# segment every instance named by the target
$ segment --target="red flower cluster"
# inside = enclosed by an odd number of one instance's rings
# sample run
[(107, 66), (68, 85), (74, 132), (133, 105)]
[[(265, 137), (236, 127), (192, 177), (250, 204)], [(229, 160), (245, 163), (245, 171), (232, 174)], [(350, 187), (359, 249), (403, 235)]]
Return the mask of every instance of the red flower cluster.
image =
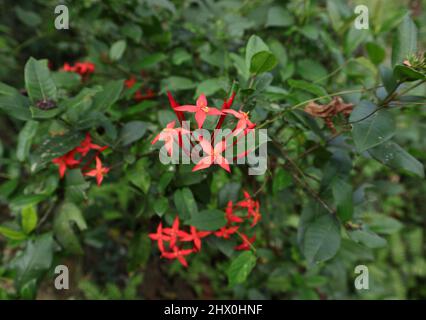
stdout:
[[(171, 228), (163, 228), (161, 221), (157, 228), (157, 232), (149, 235), (152, 240), (156, 240), (162, 257), (169, 259), (177, 259), (183, 266), (187, 267), (188, 265), (185, 256), (186, 256), (194, 252), (198, 252), (201, 248), (201, 238), (208, 236), (212, 232), (204, 231), (199, 231), (191, 225), (189, 233), (179, 229), (180, 220), (177, 216), (176, 217)], [(193, 247), (188, 249), (182, 249), (181, 242), (193, 242)], [(168, 242), (167, 246), (164, 242)]]
[[(234, 205), (230, 200), (225, 210), (225, 216), (227, 221), (227, 225), (215, 231), (201, 231), (193, 226), (189, 226), (189, 231), (185, 231), (179, 228), (180, 223), (179, 218), (176, 216), (171, 228), (163, 228), (162, 222), (160, 222), (155, 233), (148, 234), (151, 239), (157, 241), (158, 248), (161, 253), (161, 257), (168, 259), (177, 259), (185, 268), (189, 265), (184, 257), (200, 251), (202, 246), (202, 238), (212, 235), (225, 239), (231, 239), (231, 236), (235, 234), (241, 238), (242, 243), (234, 247), (235, 250), (249, 250), (256, 238), (255, 234), (250, 238), (240, 230), (245, 220), (252, 219), (250, 227), (254, 227), (262, 217), (259, 211), (259, 202), (252, 199), (248, 193), (244, 192), (245, 199)], [(246, 208), (247, 214), (243, 215), (239, 215), (235, 212)], [(192, 242), (192, 246), (188, 248), (188, 244)]]
[[(179, 105), (173, 98), (169, 91), (168, 96), (170, 104), (181, 126), (183, 121), (185, 121), (185, 116), (184, 112), (194, 113), (194, 116), (197, 123), (198, 129), (202, 129), (205, 121), (208, 116), (219, 116), (215, 129), (221, 129), (223, 123), (227, 115), (231, 115), (238, 121), (231, 134), (215, 144), (213, 133), (212, 138), (212, 142), (200, 135), (196, 137), (191, 131), (181, 128), (174, 128), (175, 121), (170, 122), (165, 129), (164, 129), (153, 139), (152, 144), (155, 144), (158, 140), (165, 141), (165, 146), (168, 153), (171, 157), (173, 151), (172, 147), (174, 139), (179, 142), (179, 146), (184, 152), (189, 153), (184, 147), (182, 141), (183, 135), (189, 135), (189, 140), (191, 144), (196, 141), (200, 144), (205, 155), (194, 167), (193, 171), (205, 169), (215, 163), (230, 173), (229, 160), (222, 155), (227, 148), (232, 148), (241, 138), (245, 136), (255, 128), (256, 124), (250, 121), (248, 112), (238, 111), (230, 109), (234, 101), (235, 93), (233, 93), (229, 99), (224, 101), (220, 110), (214, 107), (209, 106), (205, 95), (201, 94), (197, 100), (195, 105)], [(245, 151), (232, 159), (237, 159), (245, 156), (251, 151)], [(232, 139), (236, 137), (236, 142)]]
[(93, 63), (89, 62), (77, 62), (72, 66), (66, 62), (61, 70), (68, 72), (72, 72), (80, 74), (83, 78), (85, 78), (91, 74), (94, 73), (95, 69), (95, 65)]
[[(145, 89), (145, 93), (142, 93), (142, 87), (135, 92), (133, 97), (136, 102), (139, 102), (144, 100), (148, 100), (156, 97), (155, 91), (150, 88)], [(137, 80), (135, 76), (132, 75), (129, 79), (126, 80), (124, 84), (128, 89), (132, 88), (136, 84)]]
[[(59, 174), (61, 178), (63, 178), (67, 169), (72, 169), (76, 168), (81, 164), (83, 159), (91, 150), (95, 150), (96, 152), (95, 156), (90, 160), (82, 167), (83, 173), (86, 176), (92, 177), (96, 177), (97, 183), (99, 186), (102, 182), (103, 176), (109, 172), (110, 168), (104, 167), (98, 155), (105, 150), (108, 146), (100, 146), (96, 144), (92, 143), (90, 133), (87, 133), (85, 139), (76, 147), (64, 155), (56, 158), (51, 161), (58, 166)], [(86, 171), (93, 159), (97, 160), (95, 169), (90, 170)], [(80, 156), (77, 160), (75, 157), (78, 153)]]

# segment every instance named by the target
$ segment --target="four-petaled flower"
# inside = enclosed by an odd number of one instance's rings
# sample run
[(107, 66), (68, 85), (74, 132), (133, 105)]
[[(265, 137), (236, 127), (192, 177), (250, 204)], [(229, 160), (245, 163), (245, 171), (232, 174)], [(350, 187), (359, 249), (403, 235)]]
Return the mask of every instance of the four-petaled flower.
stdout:
[(166, 235), (170, 236), (170, 247), (175, 247), (177, 241), (181, 238), (183, 238), (189, 236), (189, 234), (179, 229), (179, 224), (180, 222), (178, 216), (176, 216), (172, 225), (172, 228), (164, 228), (163, 231)]
[(76, 150), (71, 150), (71, 151), (60, 157), (58, 157), (52, 160), (53, 163), (58, 165), (59, 167), (59, 172), (60, 178), (63, 178), (67, 169), (71, 169), (80, 164), (80, 160), (77, 160), (74, 158)]
[(92, 150), (96, 150), (100, 152), (101, 152), (108, 148), (107, 146), (102, 146), (104, 147), (92, 143), (90, 133), (87, 133), (85, 139), (81, 142), (80, 146), (76, 147), (75, 150), (83, 156), (86, 156), (89, 151)]
[(255, 240), (256, 239), (256, 235), (252, 236), (254, 237), (249, 238), (244, 234), (239, 235), (241, 236), (242, 240), (242, 244), (239, 245), (234, 248), (236, 250), (250, 250), (250, 248)]
[(105, 174), (107, 174), (110, 170), (111, 169), (107, 167), (103, 167), (101, 160), (96, 155), (96, 168), (92, 170), (85, 173), (84, 174), (85, 176), (96, 177), (97, 182), (98, 186), (100, 186), (103, 180)]
[(178, 260), (184, 267), (188, 267), (188, 264), (185, 258), (185, 256), (190, 254), (194, 251), (191, 249), (180, 249), (176, 246), (175, 245), (172, 252), (164, 252), (163, 251), (162, 256), (168, 259), (178, 259)]
[(170, 236), (168, 236), (163, 233), (162, 225), (161, 221), (157, 228), (157, 232), (155, 233), (149, 234), (149, 237), (153, 240), (157, 240), (158, 246), (159, 249), (161, 253), (164, 253), (165, 251), (164, 245), (164, 241), (170, 241)]
[(225, 213), (228, 224), (235, 223), (242, 223), (243, 221), (243, 219), (242, 218), (237, 216), (233, 213), (233, 209), (234, 209), (232, 201), (229, 201), (225, 210)]
[(217, 164), (227, 171), (230, 172), (229, 162), (226, 158), (221, 155), (223, 151), (225, 151), (227, 146), (225, 141), (222, 141), (216, 144), (213, 149), (211, 144), (200, 135), (199, 140), (200, 144), (203, 150), (207, 155), (198, 162), (194, 167), (192, 171), (195, 171), (207, 168), (213, 164)]
[[(169, 259), (176, 259), (185, 267), (189, 266), (185, 258), (188, 254), (200, 252), (202, 245), (202, 239), (210, 235), (227, 240), (231, 238), (235, 233), (242, 239), (242, 243), (234, 247), (235, 250), (249, 250), (253, 248), (252, 244), (255, 240), (256, 236), (248, 238), (247, 235), (240, 231), (243, 226), (243, 222), (252, 217), (255, 222), (250, 225), (253, 226), (260, 219), (259, 206), (258, 200), (254, 206), (255, 210), (244, 217), (237, 216), (233, 210), (238, 210), (243, 207), (238, 206), (234, 206), (232, 201), (229, 201), (225, 209), (226, 225), (214, 231), (203, 231), (199, 230), (194, 226), (189, 226), (189, 231), (180, 230), (180, 223), (178, 215), (175, 218), (171, 228), (163, 228), (161, 221), (159, 224), (155, 233), (150, 233), (149, 238), (156, 241), (162, 257)], [(246, 201), (248, 199), (253, 200), (247, 192), (245, 192)], [(193, 243), (193, 248), (189, 247), (188, 243)]]
[(189, 132), (188, 130), (181, 128), (174, 128), (175, 124), (176, 121), (171, 121), (171, 122), (167, 124), (166, 128), (161, 131), (153, 140), (150, 144), (155, 144), (158, 140), (166, 142), (165, 143), (165, 147), (169, 155), (173, 155), (173, 146), (175, 139), (175, 137), (179, 138), (179, 134), (188, 134)]
[(239, 228), (239, 226), (232, 226), (230, 227), (224, 227), (220, 228), (217, 232), (216, 230), (215, 234), (218, 238), (219, 237), (226, 239), (229, 239), (231, 235), (237, 232)]
[(224, 114), (216, 108), (208, 106), (207, 100), (204, 94), (201, 94), (197, 100), (195, 105), (185, 105), (176, 107), (175, 110), (180, 111), (184, 111), (191, 112), (195, 113), (195, 119), (197, 123), (199, 128), (202, 128), (202, 126), (208, 114), (209, 115), (218, 116)]
[(190, 234), (181, 238), (181, 241), (193, 241), (194, 243), (194, 251), (199, 251), (201, 248), (201, 239), (211, 234), (211, 232), (209, 231), (199, 231), (193, 226), (191, 226), (190, 229)]
[(233, 134), (236, 136), (243, 131), (250, 130), (254, 129), (256, 125), (252, 122), (250, 121), (248, 112), (238, 111), (236, 111), (232, 109), (226, 109), (228, 110), (223, 110), (224, 113), (228, 113), (233, 115), (234, 116), (239, 120), (234, 130)]

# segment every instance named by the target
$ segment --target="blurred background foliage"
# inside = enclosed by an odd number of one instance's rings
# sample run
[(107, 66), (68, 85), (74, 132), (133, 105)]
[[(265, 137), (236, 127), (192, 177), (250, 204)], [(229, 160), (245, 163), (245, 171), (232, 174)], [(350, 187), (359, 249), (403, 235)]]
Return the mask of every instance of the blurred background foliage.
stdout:
[[(409, 37), (401, 28), (408, 14), (417, 27), (418, 53), (424, 50), (426, 14), (424, 10), (425, 1), (344, 0), (240, 1), (99, 0), (61, 1), (69, 7), (70, 30), (54, 29), (54, 9), (58, 2), (49, 0), (17, 1), (0, 0), (0, 81), (19, 90), (24, 88), (24, 65), (30, 57), (49, 60), (59, 99), (66, 101), (86, 88), (88, 100), (110, 80), (123, 80), (135, 76), (138, 84), (125, 90), (107, 111), (103, 124), (94, 126), (96, 141), (116, 146), (107, 151), (107, 163), (114, 168), (100, 188), (72, 171), (64, 181), (59, 179), (55, 165), (32, 175), (27, 159), (18, 159), (16, 149), (24, 121), (9, 116), (4, 106), (0, 110), (0, 251), (0, 298), (62, 299), (67, 298), (105, 299), (214, 298), (273, 299), (426, 299), (426, 224), (425, 185), (422, 164), (426, 159), (426, 132), (425, 85), (410, 90), (410, 97), (389, 111), (397, 127), (391, 138), (419, 161), (405, 165), (385, 166), (388, 160), (355, 150), (345, 119), (339, 118), (336, 124), (344, 133), (334, 138), (322, 121), (296, 109), (279, 116), (283, 109), (323, 95), (322, 104), (330, 101), (328, 94), (354, 90), (341, 96), (357, 108), (362, 98), (377, 103), (389, 94), (388, 87), (362, 91), (387, 81), (386, 73), (392, 66), (392, 47), (398, 34)], [(150, 141), (173, 116), (164, 92), (171, 90), (179, 103), (191, 103), (203, 91), (216, 106), (228, 95), (232, 81), (238, 82), (240, 89), (235, 105), (251, 111), (253, 121), (262, 124), (275, 117), (266, 127), (274, 143), (269, 144), (267, 174), (248, 177), (246, 168), (234, 166), (232, 176), (217, 170), (210, 174), (191, 174), (187, 166), (164, 166), (158, 160), (158, 152), (152, 152)], [(170, 223), (178, 211), (179, 193), (186, 189), (186, 198), (193, 197), (198, 208), (223, 208), (228, 200), (240, 200), (243, 188), (255, 192), (261, 203), (262, 220), (257, 231), (256, 252), (258, 259), (256, 267), (244, 282), (235, 286), (227, 286), (227, 270), (235, 253), (223, 243), (209, 239), (200, 254), (191, 257), (189, 269), (160, 259), (158, 252), (147, 236), (155, 227), (161, 217)], [(326, 239), (324, 257), (310, 256), (304, 247), (304, 227), (316, 215), (328, 217), (327, 226), (338, 223), (336, 239)], [(277, 66), (268, 72), (253, 76), (248, 70), (244, 55), (251, 35), (260, 36), (277, 60)], [(312, 195), (301, 187), (288, 166), (287, 156), (296, 160), (305, 182), (338, 211), (338, 222), (328, 215)], [(57, 72), (65, 62), (90, 61), (97, 65), (94, 74), (82, 83), (76, 74)], [(32, 139), (31, 155), (51, 132), (63, 132), (63, 125), (54, 119), (41, 121)], [(54, 267), (59, 263), (70, 267), (70, 290), (60, 291), (53, 289)], [(370, 273), (370, 290), (356, 290), (354, 267), (360, 264), (368, 265)], [(354, 28), (356, 4), (368, 6), (370, 29), (361, 31)], [(130, 121), (138, 121), (138, 132), (128, 145), (117, 147), (117, 138)], [(136, 102), (132, 99), (137, 89), (155, 91), (155, 98)], [(26, 221), (36, 214), (36, 226)]]

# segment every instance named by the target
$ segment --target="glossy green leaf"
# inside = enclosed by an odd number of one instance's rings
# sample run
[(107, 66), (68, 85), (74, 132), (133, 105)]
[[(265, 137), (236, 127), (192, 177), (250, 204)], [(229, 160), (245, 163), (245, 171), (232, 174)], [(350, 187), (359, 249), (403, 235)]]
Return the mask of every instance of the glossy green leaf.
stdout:
[(51, 77), (49, 69), (47, 65), (47, 60), (37, 60), (31, 57), (27, 62), (25, 66), (25, 83), (26, 89), (30, 98), (33, 103), (35, 103), (41, 100), (57, 100), (57, 90), (52, 78)]
[(241, 283), (245, 282), (251, 272), (256, 264), (256, 256), (250, 251), (245, 251), (247, 252), (240, 253), (237, 257), (233, 259), (227, 271), (228, 281), (230, 287), (234, 286)]
[(23, 161), (27, 158), (32, 144), (32, 141), (37, 131), (39, 123), (36, 121), (29, 120), (25, 125), (20, 132), (18, 136), (18, 141), (16, 155), (18, 160), (22, 162)]
[(350, 117), (350, 121), (352, 122), (352, 135), (358, 152), (362, 152), (389, 140), (395, 133), (395, 125), (393, 117), (389, 111), (385, 110), (376, 111), (376, 106), (372, 103), (368, 101), (361, 101), (355, 108)]
[(212, 210), (207, 210), (199, 211), (192, 213), (191, 218), (188, 222), (188, 224), (196, 227), (197, 229), (202, 230), (213, 231), (221, 228), (226, 225), (226, 221), (224, 212), (220, 210), (214, 209), (210, 209)]

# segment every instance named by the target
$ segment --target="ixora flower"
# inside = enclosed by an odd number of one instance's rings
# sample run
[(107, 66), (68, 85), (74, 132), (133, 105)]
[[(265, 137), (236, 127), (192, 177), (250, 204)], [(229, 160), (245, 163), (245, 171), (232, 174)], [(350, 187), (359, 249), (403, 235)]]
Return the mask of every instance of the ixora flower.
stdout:
[(84, 173), (85, 176), (94, 177), (96, 177), (97, 182), (98, 186), (100, 186), (103, 180), (105, 174), (107, 174), (110, 170), (110, 168), (106, 167), (103, 166), (101, 161), (99, 157), (96, 156), (96, 168), (87, 172)]
[(195, 105), (187, 105), (179, 106), (175, 108), (178, 111), (184, 111), (191, 112), (195, 113), (195, 119), (197, 123), (199, 128), (202, 128), (204, 122), (208, 114), (209, 115), (218, 116), (223, 114), (222, 112), (217, 109), (213, 107), (209, 107), (207, 101), (207, 100), (204, 94), (201, 94), (197, 100)]
[(76, 167), (76, 166), (80, 164), (80, 160), (77, 160), (73, 157), (75, 157), (76, 150), (71, 150), (71, 151), (60, 157), (56, 158), (52, 160), (53, 163), (58, 165), (59, 174), (61, 178), (63, 178), (67, 169), (71, 169)]
[(83, 77), (85, 77), (95, 72), (95, 66), (93, 63), (89, 62), (76, 62), (72, 67), (69, 63), (65, 63), (62, 69), (63, 71), (70, 72), (74, 72), (79, 74)]
[(214, 147), (202, 137), (199, 137), (199, 141), (201, 146), (203, 150), (207, 155), (207, 156), (201, 159), (191, 171), (196, 171), (210, 167), (213, 164), (217, 164), (227, 171), (230, 172), (229, 162), (226, 158), (222, 156), (222, 152), (225, 151), (227, 146), (225, 141), (222, 141), (216, 144)]
[[(229, 99), (225, 99), (220, 110), (216, 108), (209, 106), (205, 95), (201, 94), (196, 101), (196, 105), (179, 105), (169, 91), (167, 93), (170, 105), (175, 113), (181, 127), (176, 127), (176, 121), (169, 122), (166, 127), (153, 139), (152, 144), (160, 140), (165, 142), (165, 147), (168, 157), (163, 155), (166, 153), (160, 153), (160, 159), (163, 163), (167, 163), (179, 161), (179, 154), (182, 155), (184, 162), (191, 160), (196, 163), (192, 170), (195, 171), (206, 169), (213, 165), (218, 165), (230, 173), (230, 165), (234, 160), (242, 158), (253, 152), (255, 148), (251, 146), (255, 143), (253, 134), (247, 143), (247, 150), (240, 152), (239, 148), (244, 145), (240, 139), (244, 139), (256, 126), (249, 118), (249, 114), (246, 112), (233, 110), (231, 109), (235, 96), (235, 92), (232, 93)], [(202, 128), (207, 116), (219, 116), (215, 129), (211, 134), (206, 128)], [(227, 115), (238, 120), (234, 129), (226, 129), (226, 131), (220, 131), (222, 125)], [(195, 113), (195, 117), (197, 124), (197, 129), (192, 132), (189, 128), (189, 123), (185, 121), (185, 112), (190, 112)], [(200, 161), (196, 152), (192, 153), (191, 150), (197, 144), (199, 144), (204, 154)], [(173, 147), (177, 144), (181, 153), (175, 155)], [(188, 139), (182, 139), (184, 134), (188, 135)], [(240, 154), (234, 155), (235, 149)], [(226, 149), (226, 158), (223, 154)], [(238, 137), (235, 142), (233, 137)], [(222, 135), (220, 139), (218, 135)]]
[[(65, 174), (67, 169), (74, 169), (81, 164), (84, 157), (86, 157), (89, 152), (93, 150), (96, 151), (95, 157), (90, 160), (83, 166), (82, 170), (86, 169), (95, 158), (96, 162), (96, 168), (88, 172), (84, 173), (84, 175), (89, 176), (96, 176), (98, 185), (100, 185), (103, 179), (103, 177), (110, 169), (102, 166), (102, 163), (98, 156), (98, 154), (102, 152), (109, 147), (105, 146), (100, 146), (96, 144), (92, 143), (92, 141), (90, 133), (87, 133), (83, 141), (81, 141), (80, 145), (76, 147), (62, 156), (56, 158), (51, 161), (58, 166), (60, 178), (63, 178)], [(80, 155), (80, 159), (75, 159), (75, 155)]]
[[(189, 226), (189, 232), (181, 229), (179, 219), (176, 215), (171, 228), (163, 228), (162, 222), (159, 223), (155, 233), (149, 234), (149, 238), (157, 242), (158, 248), (163, 258), (170, 259), (177, 259), (186, 268), (188, 264), (185, 257), (193, 253), (197, 253), (201, 251), (203, 238), (210, 236), (214, 236), (226, 240), (232, 240), (232, 238), (238, 236), (242, 242), (233, 248), (236, 250), (249, 250), (253, 249), (253, 244), (256, 238), (256, 234), (250, 238), (245, 233), (238, 231), (243, 228), (244, 222), (253, 217), (253, 212), (249, 213), (244, 213), (244, 208), (248, 211), (255, 207), (256, 211), (256, 224), (260, 219), (259, 202), (253, 200), (249, 194), (245, 191), (245, 200), (238, 202), (243, 204), (246, 202), (251, 204), (247, 206), (234, 205), (232, 201), (229, 201), (224, 211), (224, 215), (227, 221), (226, 225), (215, 231), (205, 231), (199, 230), (194, 226)], [(255, 224), (252, 222), (249, 227), (252, 228)], [(192, 242), (192, 248), (188, 247)]]
[(175, 122), (177, 121), (172, 121), (167, 124), (167, 126), (152, 140), (151, 144), (155, 144), (157, 141), (162, 140), (160, 141), (165, 141), (165, 147), (169, 155), (173, 155), (173, 150), (174, 138), (177, 136), (184, 134), (188, 134), (191, 133), (187, 130), (182, 128), (175, 128)]
[(234, 116), (238, 119), (238, 122), (236, 127), (233, 132), (234, 136), (236, 136), (240, 134), (240, 133), (244, 131), (246, 132), (255, 128), (256, 124), (250, 121), (248, 112), (239, 111), (231, 110), (233, 109), (229, 109), (227, 110), (223, 110), (224, 113), (228, 113), (233, 115)]
[(242, 244), (239, 245), (234, 248), (234, 249), (239, 251), (242, 250), (250, 250), (250, 248), (255, 240), (256, 239), (256, 235), (252, 236), (254, 237), (249, 238), (244, 234), (239, 235), (241, 236), (242, 240)]

